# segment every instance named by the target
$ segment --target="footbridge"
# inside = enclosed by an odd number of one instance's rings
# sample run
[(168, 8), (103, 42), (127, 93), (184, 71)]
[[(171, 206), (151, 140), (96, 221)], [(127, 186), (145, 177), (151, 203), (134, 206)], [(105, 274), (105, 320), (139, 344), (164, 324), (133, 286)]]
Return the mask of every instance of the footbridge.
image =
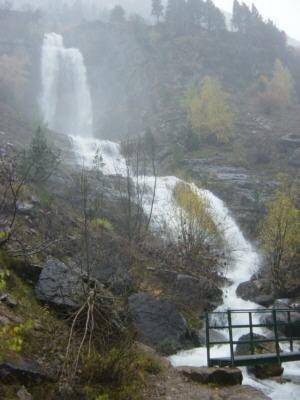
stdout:
[[(245, 366), (269, 363), (280, 363), (300, 360), (300, 308), (275, 308), (273, 309), (231, 310), (223, 312), (209, 312), (205, 313), (206, 329), (207, 362), (209, 367), (216, 366)], [(226, 357), (211, 357), (212, 347), (221, 345), (228, 345), (230, 350), (230, 356)], [(235, 345), (246, 345), (248, 350), (246, 355), (235, 354)], [(217, 331), (223, 331), (225, 337), (229, 339), (222, 338), (219, 340), (218, 335), (213, 335), (212, 330)], [(279, 345), (285, 343), (283, 352)], [(236, 340), (238, 334), (244, 338)], [(261, 351), (264, 343), (266, 346), (262, 353)], [(213, 340), (213, 336), (217, 336), (217, 339)], [(270, 348), (274, 349), (274, 352), (270, 352)]]

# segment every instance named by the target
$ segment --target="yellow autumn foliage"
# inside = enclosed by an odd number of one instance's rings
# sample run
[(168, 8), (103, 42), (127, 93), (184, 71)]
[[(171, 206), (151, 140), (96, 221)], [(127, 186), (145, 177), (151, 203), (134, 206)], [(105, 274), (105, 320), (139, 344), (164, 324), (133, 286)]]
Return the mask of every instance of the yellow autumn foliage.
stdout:
[(260, 236), (267, 259), (269, 261), (273, 277), (274, 285), (278, 288), (284, 285), (284, 278), (289, 270), (299, 261), (300, 235), (300, 210), (296, 207), (295, 196), (296, 194), (281, 187), (267, 204), (267, 215), (262, 225)]
[(188, 120), (194, 132), (205, 138), (213, 137), (219, 142), (224, 143), (228, 143), (231, 139), (233, 135), (234, 125), (234, 116), (229, 104), (229, 95), (223, 90), (219, 81), (211, 77), (205, 77), (202, 84), (202, 88), (200, 92), (194, 87), (189, 88), (186, 93), (183, 103), (185, 110), (186, 108)]
[(259, 94), (259, 103), (262, 108), (264, 112), (270, 113), (275, 110), (283, 109), (289, 106), (292, 102), (294, 98), (294, 92), (295, 92), (293, 79), (291, 74), (287, 67), (285, 67), (281, 61), (277, 59), (274, 65), (273, 74), (271, 79), (264, 75), (260, 77), (259, 84), (261, 91)]
[(200, 195), (191, 185), (183, 183), (178, 183), (175, 188), (173, 195), (175, 200), (181, 211), (180, 213), (181, 225), (181, 234), (185, 240), (189, 241), (191, 245), (192, 245), (199, 241), (203, 243), (209, 237), (213, 237), (217, 235), (217, 228), (211, 216), (209, 202), (205, 197)]

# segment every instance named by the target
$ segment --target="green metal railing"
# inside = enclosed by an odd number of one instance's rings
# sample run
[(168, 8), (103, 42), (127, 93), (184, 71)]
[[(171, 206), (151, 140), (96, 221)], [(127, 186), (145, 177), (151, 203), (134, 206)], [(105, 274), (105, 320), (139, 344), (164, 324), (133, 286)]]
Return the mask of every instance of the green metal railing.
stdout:
[[(234, 366), (251, 365), (260, 363), (265, 363), (282, 362), (300, 360), (300, 351), (294, 351), (294, 345), (295, 341), (300, 341), (300, 337), (295, 336), (293, 333), (296, 327), (300, 329), (300, 324), (298, 325), (292, 320), (293, 314), (300, 313), (300, 308), (279, 309), (233, 310), (221, 312), (205, 312), (206, 330), (207, 362), (209, 367), (217, 365), (222, 366), (229, 365)], [(211, 358), (211, 347), (216, 345), (230, 345), (230, 357)], [(260, 343), (274, 343), (276, 352), (269, 354), (255, 354), (256, 344)], [(227, 330), (229, 338), (227, 340), (215, 341), (211, 340), (210, 335), (210, 330)], [(234, 351), (234, 344), (245, 344), (250, 345), (250, 355), (239, 356), (235, 356)], [(255, 337), (254, 328), (267, 328), (273, 332), (274, 337), (262, 339)], [(249, 332), (249, 340), (234, 340), (234, 329), (244, 329)], [(245, 324), (233, 323), (233, 317), (244, 314), (248, 314), (248, 323)], [(253, 323), (255, 314), (263, 315), (269, 314), (272, 316), (271, 320), (257, 323)], [(221, 323), (211, 323), (211, 316), (221, 316), (221, 320), (227, 319), (227, 324)], [(289, 348), (290, 352), (281, 352), (280, 347), (280, 342), (285, 342), (289, 343)], [(288, 337), (281, 335), (281, 329), (283, 325), (288, 333)], [(283, 314), (284, 318), (280, 318)]]

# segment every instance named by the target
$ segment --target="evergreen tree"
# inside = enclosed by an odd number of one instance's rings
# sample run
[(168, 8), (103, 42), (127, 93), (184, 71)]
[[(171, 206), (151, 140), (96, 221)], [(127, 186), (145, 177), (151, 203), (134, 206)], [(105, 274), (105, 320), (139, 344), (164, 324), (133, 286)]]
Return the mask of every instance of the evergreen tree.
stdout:
[(162, 3), (162, 0), (152, 0), (152, 15), (156, 17), (157, 19), (157, 23), (159, 23), (159, 18), (163, 16), (164, 7)]
[(186, 8), (187, 22), (189, 26), (193, 26), (201, 27), (203, 26), (204, 6), (205, 8), (204, 1), (202, 0), (187, 0), (186, 4)]
[(216, 32), (226, 30), (226, 27), (225, 18), (222, 12), (216, 7), (212, 1), (213, 0), (207, 0), (204, 4), (204, 23), (208, 31), (212, 32)]
[(242, 8), (238, 0), (234, 0), (233, 6), (232, 19), (231, 21), (232, 27), (235, 30), (239, 30), (239, 29), (241, 25), (241, 19), (242, 17), (241, 12), (241, 8)]
[(185, 24), (186, 10), (186, 5), (185, 0), (168, 0), (168, 3), (166, 9), (166, 22), (169, 27), (176, 31), (180, 31), (184, 28)]
[(110, 15), (110, 22), (120, 24), (125, 22), (125, 11), (123, 7), (119, 5), (117, 5), (111, 10)]
[(245, 3), (241, 4), (236, 0), (235, 0), (233, 6), (232, 27), (238, 31), (242, 33), (247, 33), (249, 27), (252, 19), (252, 14), (250, 10), (246, 4)]

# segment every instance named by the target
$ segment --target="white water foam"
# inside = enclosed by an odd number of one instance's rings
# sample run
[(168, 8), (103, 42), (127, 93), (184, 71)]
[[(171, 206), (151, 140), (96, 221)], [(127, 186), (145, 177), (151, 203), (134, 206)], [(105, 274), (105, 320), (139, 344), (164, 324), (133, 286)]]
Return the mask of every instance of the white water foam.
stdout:
[[(102, 170), (105, 175), (116, 175), (127, 176), (129, 171), (125, 160), (121, 153), (119, 144), (109, 141), (102, 141), (92, 138), (92, 123), (93, 117), (91, 100), (83, 57), (78, 49), (65, 49), (62, 36), (52, 33), (45, 36), (42, 57), (42, 73), (43, 85), (42, 108), (46, 120), (51, 128), (65, 133), (71, 136), (79, 164), (92, 169), (95, 155), (98, 148), (102, 158)], [(193, 191), (206, 198), (210, 202), (211, 215), (224, 238), (226, 253), (230, 255), (227, 276), (231, 283), (223, 292), (223, 305), (217, 309), (223, 311), (229, 309), (256, 309), (257, 305), (238, 298), (236, 294), (236, 289), (239, 284), (248, 280), (259, 267), (260, 260), (256, 251), (246, 239), (224, 203), (211, 192), (199, 189), (194, 185), (190, 185)], [(151, 176), (143, 178), (142, 184), (148, 186), (144, 199), (144, 210), (148, 215), (152, 211), (152, 228), (160, 231), (162, 235), (172, 232), (175, 239), (178, 228), (178, 209), (173, 200), (173, 193), (176, 183), (183, 182), (174, 176), (156, 178)], [(259, 381), (248, 375), (244, 368), (244, 383), (261, 389), (274, 400), (284, 400), (287, 396), (291, 400), (300, 399), (300, 386), (293, 383), (288, 383), (281, 385), (273, 381)], [(206, 353), (206, 348), (198, 348), (188, 351), (182, 352), (170, 358), (174, 366), (184, 365), (199, 366), (207, 364)], [(300, 363), (289, 363), (284, 365), (286, 375), (299, 379), (300, 375)], [(212, 350), (212, 356), (229, 356), (229, 346), (215, 346)], [(234, 339), (238, 339), (242, 335), (247, 332), (243, 329), (234, 330)], [(65, 84), (66, 93), (61, 102), (61, 83)], [(152, 210), (153, 190), (156, 185), (156, 194)], [(260, 329), (256, 329), (254, 333), (265, 333)], [(246, 314), (245, 323), (249, 322)], [(253, 323), (259, 322), (255, 317)], [(71, 78), (64, 82), (65, 77)], [(239, 324), (244, 322), (239, 318)]]
[(55, 33), (50, 33), (45, 35), (42, 51), (42, 89), (41, 106), (44, 118), (50, 129), (63, 133), (90, 137), (93, 133), (93, 117), (91, 96), (87, 80), (87, 73), (82, 54), (78, 49), (72, 48), (65, 48), (62, 36)]

